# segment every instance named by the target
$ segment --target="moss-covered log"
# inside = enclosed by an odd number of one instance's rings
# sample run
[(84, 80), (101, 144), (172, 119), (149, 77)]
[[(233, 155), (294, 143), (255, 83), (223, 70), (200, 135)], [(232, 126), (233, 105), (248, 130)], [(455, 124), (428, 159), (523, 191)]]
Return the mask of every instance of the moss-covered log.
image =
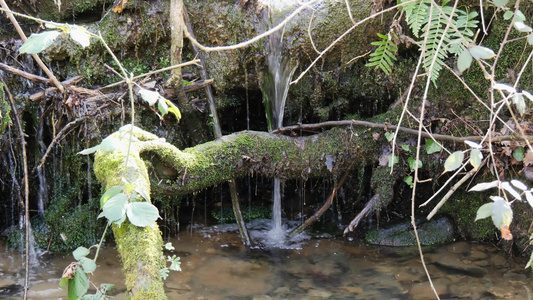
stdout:
[[(126, 279), (126, 285), (129, 298), (136, 299), (166, 299), (160, 270), (166, 266), (162, 250), (163, 244), (159, 228), (155, 222), (151, 227), (137, 227), (126, 220), (120, 227), (113, 223), (113, 232), (115, 237), (117, 248), (121, 258)], [(145, 195), (150, 195), (150, 184), (146, 167), (139, 155), (140, 142), (133, 138), (130, 148), (128, 130), (114, 133), (114, 144), (115, 148), (112, 152), (96, 151), (94, 169), (97, 178), (107, 190), (114, 186), (122, 186), (123, 192), (130, 196), (134, 189)], [(144, 136), (156, 137), (144, 132)], [(128, 156), (127, 166), (125, 161)]]

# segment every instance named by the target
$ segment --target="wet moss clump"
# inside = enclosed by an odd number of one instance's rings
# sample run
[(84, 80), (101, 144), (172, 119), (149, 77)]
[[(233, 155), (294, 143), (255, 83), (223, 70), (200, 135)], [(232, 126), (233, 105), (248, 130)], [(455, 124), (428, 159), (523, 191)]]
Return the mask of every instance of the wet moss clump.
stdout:
[(10, 106), (7, 100), (2, 83), (0, 83), (0, 133), (1, 135), (11, 122), (10, 115), (9, 115), (11, 110)]
[[(247, 222), (256, 219), (268, 219), (272, 218), (272, 210), (266, 207), (258, 206), (253, 206), (249, 209), (243, 209), (242, 212), (243, 219)], [(211, 216), (215, 219), (220, 223), (236, 223), (235, 215), (233, 209), (230, 207), (223, 207), (220, 209), (215, 209), (211, 211)]]

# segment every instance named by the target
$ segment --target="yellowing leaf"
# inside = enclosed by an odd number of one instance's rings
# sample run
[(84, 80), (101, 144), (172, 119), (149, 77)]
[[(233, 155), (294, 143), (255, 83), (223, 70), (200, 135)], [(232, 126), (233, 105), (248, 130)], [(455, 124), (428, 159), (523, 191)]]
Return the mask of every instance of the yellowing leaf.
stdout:
[(165, 99), (167, 104), (168, 104), (168, 112), (173, 113), (178, 121), (181, 119), (181, 113), (178, 107), (174, 105), (171, 101)]
[(494, 51), (486, 47), (475, 45), (470, 48), (469, 51), (473, 58), (477, 60), (482, 59), (490, 59), (494, 57), (495, 55)]
[(470, 153), (470, 157), (469, 162), (473, 167), (475, 171), (476, 170), (477, 171), (480, 165), (483, 158), (483, 156), (479, 149), (472, 149)]
[(72, 39), (79, 44), (84, 48), (90, 45), (90, 37), (88, 34), (86, 29), (82, 27), (78, 26), (72, 26), (69, 34)]
[(460, 151), (455, 151), (457, 152), (452, 153), (446, 160), (444, 164), (445, 169), (443, 173), (444, 173), (455, 170), (460, 167), (464, 158), (464, 153)]

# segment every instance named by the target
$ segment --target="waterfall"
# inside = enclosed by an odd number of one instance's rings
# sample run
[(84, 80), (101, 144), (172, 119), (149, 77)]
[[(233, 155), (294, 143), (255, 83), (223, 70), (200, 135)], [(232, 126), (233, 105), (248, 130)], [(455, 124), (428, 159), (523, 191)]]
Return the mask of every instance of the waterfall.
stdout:
[[(285, 104), (292, 75), (296, 69), (296, 66), (292, 66), (289, 58), (282, 55), (283, 46), (282, 43), (283, 38), (282, 31), (278, 31), (269, 36), (266, 52), (267, 56), (268, 69), (263, 86), (263, 95), (269, 132), (282, 126)], [(285, 231), (282, 226), (281, 213), (281, 183), (279, 178), (275, 178), (273, 184), (273, 207), (272, 228), (269, 234), (269, 238), (275, 246), (285, 241)], [(271, 14), (280, 13), (275, 10), (271, 6)]]

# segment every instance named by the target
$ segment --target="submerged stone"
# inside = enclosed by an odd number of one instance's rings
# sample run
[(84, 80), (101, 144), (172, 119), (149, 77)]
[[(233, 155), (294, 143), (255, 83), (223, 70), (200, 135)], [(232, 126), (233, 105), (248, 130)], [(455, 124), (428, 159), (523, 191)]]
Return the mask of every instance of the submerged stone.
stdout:
[[(367, 243), (386, 246), (411, 246), (416, 245), (416, 240), (414, 232), (410, 222), (406, 221), (389, 227), (383, 228), (373, 228), (367, 233), (365, 239)], [(448, 243), (453, 241), (455, 237), (454, 225), (450, 218), (443, 216), (429, 221), (421, 222), (417, 225), (418, 234), (422, 245), (435, 245)]]

